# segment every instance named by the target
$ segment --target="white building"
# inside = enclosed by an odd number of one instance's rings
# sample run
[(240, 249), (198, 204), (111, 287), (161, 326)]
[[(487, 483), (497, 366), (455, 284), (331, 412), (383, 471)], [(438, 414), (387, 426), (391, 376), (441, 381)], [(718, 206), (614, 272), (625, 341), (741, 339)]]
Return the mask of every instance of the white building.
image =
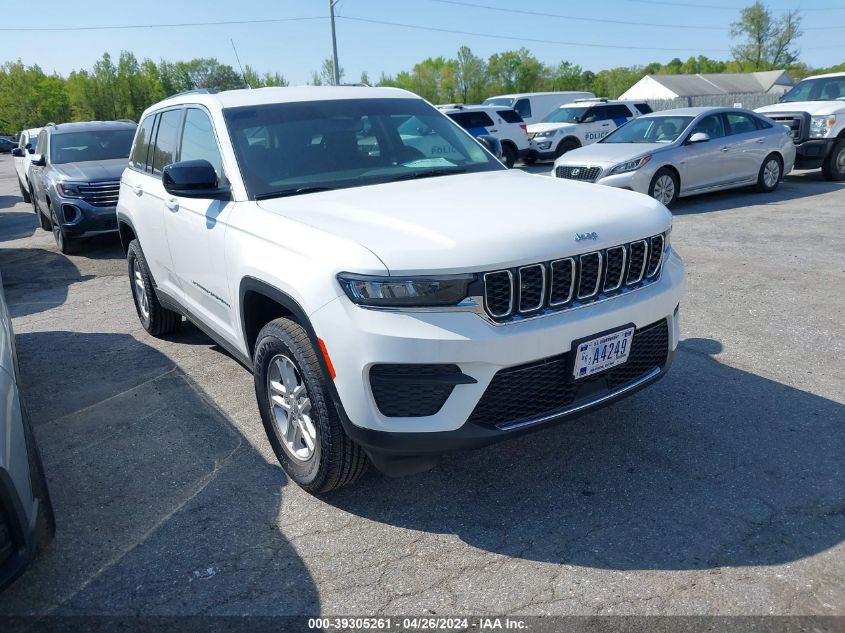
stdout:
[(780, 95), (786, 93), (795, 83), (785, 70), (772, 71), (745, 73), (679, 75), (646, 75), (619, 97), (620, 99), (631, 100), (665, 99), (732, 94), (769, 94)]

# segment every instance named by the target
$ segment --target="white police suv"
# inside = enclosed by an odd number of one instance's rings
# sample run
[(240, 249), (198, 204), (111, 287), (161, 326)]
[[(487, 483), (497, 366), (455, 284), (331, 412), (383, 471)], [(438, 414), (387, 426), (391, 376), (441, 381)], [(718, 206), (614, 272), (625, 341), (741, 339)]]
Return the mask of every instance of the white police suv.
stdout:
[(603, 98), (581, 99), (561, 106), (545, 118), (543, 122), (528, 125), (528, 137), (531, 142), (531, 150), (528, 155), (529, 160), (547, 160), (556, 159), (568, 151), (593, 143), (603, 138), (618, 127), (638, 116), (652, 112), (647, 103), (630, 101), (612, 101)]
[(508, 108), (488, 106), (467, 106), (459, 104), (439, 106), (437, 107), (473, 136), (488, 135), (496, 137), (502, 143), (502, 160), (508, 168), (513, 167), (517, 159), (526, 157), (530, 151), (530, 145), (527, 134), (527, 128), (522, 118), (515, 110)]

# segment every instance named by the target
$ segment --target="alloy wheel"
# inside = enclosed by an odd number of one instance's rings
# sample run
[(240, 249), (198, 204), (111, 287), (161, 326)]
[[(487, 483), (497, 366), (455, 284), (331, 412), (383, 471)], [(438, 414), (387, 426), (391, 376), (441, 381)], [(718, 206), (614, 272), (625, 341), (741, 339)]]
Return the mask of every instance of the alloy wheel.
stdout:
[(64, 240), (63, 236), (55, 211), (51, 211), (51, 226), (53, 235), (56, 243), (60, 250), (62, 250), (63, 240)]
[(668, 175), (663, 174), (659, 177), (655, 183), (653, 191), (653, 197), (663, 204), (668, 205), (674, 197), (675, 193), (675, 185), (673, 179)]
[(133, 292), (135, 296), (136, 302), (144, 320), (148, 320), (150, 315), (149, 310), (149, 302), (146, 290), (145, 282), (137, 259), (132, 259), (132, 272)]
[(780, 165), (777, 159), (771, 157), (765, 164), (763, 172), (763, 179), (764, 183), (767, 188), (773, 188), (777, 183), (780, 177)]
[(279, 438), (286, 452), (295, 459), (302, 462), (310, 460), (314, 454), (317, 441), (317, 434), (315, 425), (311, 418), (311, 402), (305, 385), (301, 375), (291, 359), (281, 353), (271, 359), (267, 376), (267, 387), (272, 417)]

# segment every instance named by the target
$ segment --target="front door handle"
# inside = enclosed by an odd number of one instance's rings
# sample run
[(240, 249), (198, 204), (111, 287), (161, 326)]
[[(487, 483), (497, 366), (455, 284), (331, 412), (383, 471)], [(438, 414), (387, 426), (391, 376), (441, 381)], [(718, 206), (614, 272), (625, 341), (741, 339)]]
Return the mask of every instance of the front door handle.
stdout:
[(603, 126), (601, 127), (607, 127), (611, 124), (607, 123), (605, 123), (601, 125)]
[(141, 196), (143, 193), (143, 189), (141, 185), (137, 184), (132, 186), (132, 189), (136, 196)]
[(763, 144), (765, 141), (765, 139), (764, 138), (760, 138), (755, 141), (759, 144)]
[(168, 209), (172, 211), (178, 211), (179, 207), (178, 201), (175, 198), (171, 197), (166, 199), (165, 200), (165, 204)]
[(496, 129), (491, 129), (490, 132), (493, 133), (498, 132), (498, 130)]
[(729, 147), (727, 146), (723, 146), (720, 151), (723, 152), (727, 152), (729, 149)]

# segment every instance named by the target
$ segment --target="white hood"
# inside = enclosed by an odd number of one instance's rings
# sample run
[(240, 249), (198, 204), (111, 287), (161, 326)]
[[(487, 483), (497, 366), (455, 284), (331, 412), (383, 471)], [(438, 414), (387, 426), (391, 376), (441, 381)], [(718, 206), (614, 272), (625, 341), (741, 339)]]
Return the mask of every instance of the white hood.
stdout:
[[(671, 225), (671, 213), (650, 197), (619, 189), (512, 171), (496, 171), (438, 177), (265, 200), (258, 203), (262, 208), (363, 246), (380, 258), (391, 274), (452, 273), (480, 271), (548, 260), (611, 246), (662, 232)], [(575, 234), (597, 232), (599, 239), (576, 243)]]
[(598, 142), (567, 152), (555, 161), (555, 165), (613, 165), (635, 159), (646, 154), (650, 154), (675, 147), (675, 144), (657, 143), (604, 143)]
[(568, 128), (575, 129), (577, 125), (569, 123), (542, 122), (533, 124), (527, 126), (527, 131), (529, 134), (563, 129)]
[(811, 115), (815, 115), (820, 116), (845, 113), (845, 101), (835, 100), (828, 101), (814, 101), (788, 102), (780, 103), (762, 107), (754, 110), (759, 113), (764, 114), (783, 112), (807, 112)]

